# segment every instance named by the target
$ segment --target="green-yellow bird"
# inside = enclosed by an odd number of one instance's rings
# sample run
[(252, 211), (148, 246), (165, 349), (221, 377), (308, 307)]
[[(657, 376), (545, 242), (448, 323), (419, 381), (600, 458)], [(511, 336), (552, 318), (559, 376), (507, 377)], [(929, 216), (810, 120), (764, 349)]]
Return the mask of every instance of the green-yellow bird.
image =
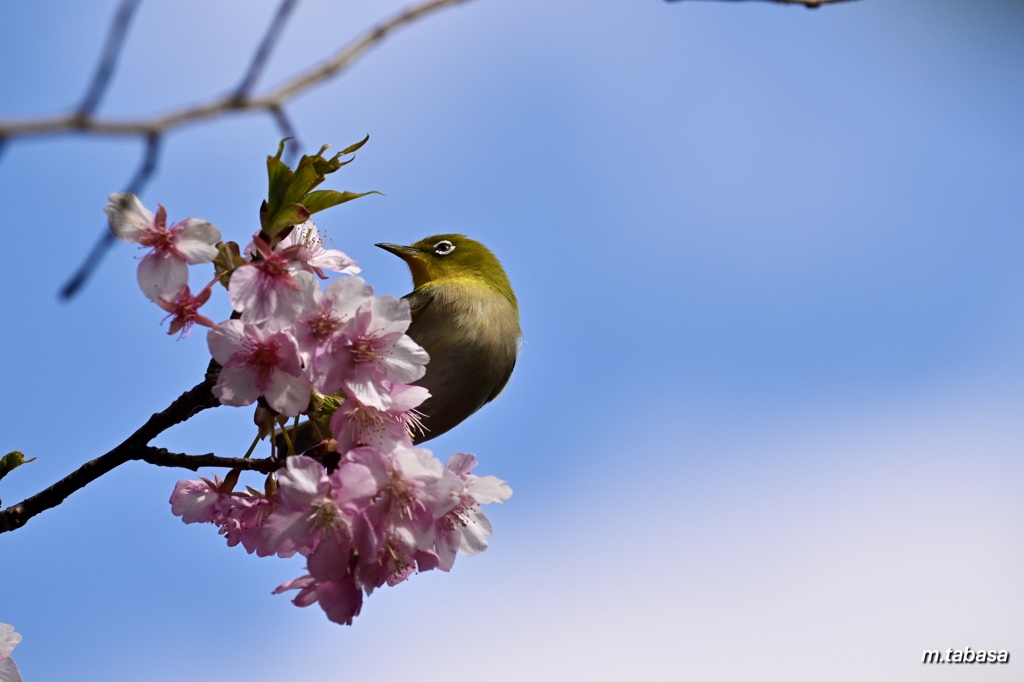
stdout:
[(404, 297), (410, 304), (412, 322), (407, 332), (430, 356), (424, 377), (415, 383), (428, 389), (432, 396), (419, 407), (426, 432), (414, 435), (414, 441), (419, 443), (441, 435), (460, 423), (498, 395), (509, 380), (519, 352), (521, 333), (517, 300), (505, 271), (496, 256), (483, 244), (459, 234), (445, 234), (428, 237), (409, 246), (382, 243), (375, 245), (403, 258), (412, 273), (414, 290)]
[[(500, 261), (486, 246), (461, 234), (444, 234), (428, 237), (409, 246), (381, 243), (376, 245), (402, 258), (411, 270), (414, 290), (404, 297), (410, 304), (412, 321), (406, 333), (430, 354), (425, 375), (415, 383), (428, 389), (431, 395), (418, 409), (425, 430), (412, 434), (414, 443), (421, 443), (449, 431), (498, 395), (509, 381), (519, 352), (521, 332), (517, 299)], [(315, 444), (309, 422), (299, 425), (294, 451), (301, 452)]]

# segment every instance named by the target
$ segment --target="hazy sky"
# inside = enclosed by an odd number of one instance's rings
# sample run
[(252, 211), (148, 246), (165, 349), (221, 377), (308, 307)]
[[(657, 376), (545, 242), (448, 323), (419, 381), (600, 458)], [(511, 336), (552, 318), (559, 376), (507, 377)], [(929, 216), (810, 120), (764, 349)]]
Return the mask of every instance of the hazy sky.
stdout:
[[(25, 636), (14, 655), (27, 681), (344, 680), (919, 680), (1020, 680), (1024, 657), (1024, 424), (1024, 40), (1024, 6), (1015, 1), (862, 0), (812, 11), (763, 3), (547, 0), (477, 0), (398, 32), (341, 78), (302, 95), (287, 107), (306, 151), (372, 138), (328, 187), (385, 193), (329, 210), (318, 222), (380, 293), (405, 294), (411, 283), (401, 262), (371, 245), (455, 231), (488, 243), (505, 264), (521, 303), (525, 342), (514, 376), (501, 399), (429, 446), (441, 458), (467, 450), (516, 491), (507, 505), (489, 511), (496, 530), (488, 552), (372, 594), (352, 628), (331, 624), (317, 607), (298, 609), (270, 590), (303, 572), (302, 560), (260, 559), (225, 545), (211, 526), (184, 526), (166, 503), (175, 482), (192, 472), (126, 464), (0, 540), (0, 618)], [(2, 452), (17, 448), (39, 459), (0, 481), (2, 504), (15, 504), (122, 441), (148, 417), (201, 379), (208, 357), (203, 331), (176, 343), (135, 284), (136, 250), (119, 244), (79, 298), (62, 304), (55, 294), (104, 227), (105, 196), (123, 188), (139, 160), (139, 141), (67, 135), (9, 143), (0, 159), (0, 196), (9, 258), (0, 273), (6, 296)], [(277, 3), (271, 0), (144, 1), (101, 114), (112, 118), (154, 114), (221, 94), (236, 84)], [(238, 242), (253, 234), (266, 187), (264, 161), (281, 136), (267, 116), (243, 115), (181, 129), (166, 137), (159, 171), (141, 198), (167, 207), (171, 219), (205, 217)], [(46, 115), (72, 107), (83, 93), (117, 3), (40, 3), (0, 3), (0, 117)], [(259, 86), (265, 90), (319, 59), (400, 3), (307, 1), (300, 4)], [(252, 438), (251, 410), (221, 407), (165, 434), (156, 443), (175, 451), (241, 455)], [(1008, 665), (923, 666), (923, 649), (1010, 650)]]

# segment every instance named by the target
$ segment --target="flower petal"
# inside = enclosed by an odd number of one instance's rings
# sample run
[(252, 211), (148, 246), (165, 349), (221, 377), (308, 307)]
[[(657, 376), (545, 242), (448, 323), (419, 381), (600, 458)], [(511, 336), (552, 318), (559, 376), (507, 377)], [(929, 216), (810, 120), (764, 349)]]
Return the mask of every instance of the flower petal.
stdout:
[(244, 406), (252, 404), (261, 395), (257, 382), (257, 375), (246, 367), (223, 367), (218, 378), (218, 382), (211, 391), (223, 405)]
[(124, 241), (131, 242), (138, 242), (141, 233), (151, 229), (154, 219), (153, 214), (143, 206), (136, 195), (129, 193), (115, 193), (108, 196), (108, 202), (104, 210), (108, 217), (108, 222), (111, 230), (115, 236)]
[(275, 411), (288, 416), (296, 416), (306, 409), (309, 405), (312, 386), (305, 374), (293, 375), (279, 369), (272, 374), (268, 385), (264, 393), (268, 403)]
[(145, 256), (140, 263), (137, 274), (139, 285), (145, 295), (152, 301), (163, 300), (173, 301), (188, 281), (188, 272), (186, 263), (169, 253), (152, 252)]
[(243, 349), (245, 336), (245, 325), (239, 320), (228, 320), (219, 324), (207, 333), (207, 339), (208, 347), (213, 358), (222, 365), (227, 364), (235, 353)]

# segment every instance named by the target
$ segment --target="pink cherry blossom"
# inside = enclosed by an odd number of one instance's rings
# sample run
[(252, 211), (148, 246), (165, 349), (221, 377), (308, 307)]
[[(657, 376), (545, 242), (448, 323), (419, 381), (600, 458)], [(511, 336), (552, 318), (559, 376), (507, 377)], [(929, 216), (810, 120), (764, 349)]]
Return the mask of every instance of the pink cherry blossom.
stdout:
[(493, 476), (479, 477), (469, 472), (478, 464), (474, 455), (463, 453), (458, 453), (449, 458), (445, 468), (447, 473), (460, 479), (465, 484), (458, 505), (438, 520), (436, 527), (435, 547), (440, 559), (440, 569), (447, 571), (452, 567), (457, 553), (469, 556), (480, 553), (487, 548), (487, 538), (492, 535), (492, 524), (480, 508), (481, 504), (506, 501), (513, 494), (507, 483)]
[(22, 637), (19, 633), (15, 632), (13, 626), (5, 623), (0, 623), (0, 682), (22, 682), (22, 677), (18, 668), (14, 661), (10, 656), (16, 646), (22, 641)]
[(302, 311), (304, 302), (303, 287), (296, 275), (297, 271), (288, 253), (273, 250), (257, 235), (252, 242), (261, 259), (239, 267), (232, 274), (228, 286), (229, 298), (234, 309), (242, 313), (242, 320), (248, 323), (280, 328), (291, 324)]
[(211, 328), (215, 326), (214, 322), (207, 317), (199, 314), (198, 309), (207, 302), (212, 292), (210, 284), (195, 296), (191, 295), (188, 285), (185, 285), (177, 295), (171, 300), (160, 299), (155, 302), (169, 314), (165, 319), (172, 319), (169, 329), (168, 334), (172, 335), (180, 331), (179, 339), (187, 338), (194, 324), (198, 324)]
[(275, 554), (264, 547), (263, 539), (263, 525), (267, 517), (275, 511), (277, 505), (261, 493), (250, 488), (246, 494), (234, 494), (222, 503), (222, 514), (219, 520), (220, 532), (225, 535), (228, 546), (242, 545), (248, 553), (263, 557)]
[(223, 366), (213, 392), (222, 404), (240, 406), (252, 404), (259, 396), (264, 396), (270, 407), (281, 414), (296, 416), (308, 407), (312, 386), (302, 369), (294, 336), (284, 330), (271, 331), (237, 320), (229, 320), (219, 324), (206, 335), (212, 357)]
[(363, 599), (363, 593), (351, 573), (339, 579), (320, 583), (316, 587), (318, 600), (321, 607), (332, 622), (345, 625), (351, 625), (353, 620), (361, 611)]
[(389, 475), (387, 458), (378, 449), (367, 447), (349, 449), (330, 476), (332, 495), (339, 506), (353, 514), (366, 507), (388, 483)]
[(322, 353), (316, 358), (314, 366), (317, 389), (323, 393), (333, 393), (343, 388), (348, 397), (381, 410), (387, 410), (392, 406), (391, 383), (410, 384), (422, 377), (429, 357), (425, 351), (404, 333), (411, 322), (408, 302), (381, 295), (366, 302), (357, 309), (351, 321), (332, 338)]
[(260, 542), (262, 538), (261, 527), (266, 516), (273, 511), (275, 505), (260, 493), (251, 489), (244, 493), (235, 493), (222, 490), (223, 482), (218, 476), (212, 481), (203, 477), (198, 481), (182, 480), (177, 483), (170, 499), (173, 514), (181, 517), (186, 524), (206, 522), (216, 525), (227, 538), (227, 545), (234, 546), (241, 543), (249, 553), (255, 552), (260, 556), (267, 556), (274, 553), (262, 551)]
[(334, 529), (343, 523), (341, 511), (329, 495), (330, 487), (328, 476), (320, 463), (308, 457), (297, 456), (287, 458), (285, 470), (279, 473), (277, 498), (280, 504), (263, 522), (263, 546), (270, 552), (286, 558), (311, 545), (316, 536), (324, 529)]
[(394, 585), (404, 580), (417, 568), (422, 571), (431, 569), (439, 565), (438, 556), (433, 552), (434, 527), (437, 520), (458, 505), (464, 485), (456, 476), (445, 476), (444, 466), (428, 450), (416, 448), (398, 448), (387, 459), (389, 467), (389, 483), (367, 513), (379, 538), (380, 550), (371, 557), (361, 558), (357, 574), (364, 588), (371, 589), (385, 583)]
[[(332, 622), (345, 625), (351, 625), (354, 618), (360, 613), (363, 600), (363, 592), (351, 572), (345, 572), (332, 579), (319, 580), (310, 574), (285, 582), (274, 590), (273, 594), (279, 594), (292, 589), (299, 589), (299, 592), (291, 602), (297, 606), (305, 607), (317, 602)], [(328, 563), (340, 563), (346, 558), (339, 545), (338, 553), (328, 558), (324, 555)]]
[(280, 594), (286, 591), (294, 589), (300, 589), (299, 594), (291, 602), (296, 605), (303, 608), (317, 602), (316, 587), (316, 580), (312, 576), (307, 574), (281, 584), (271, 592), (274, 594)]
[(299, 346), (300, 354), (306, 367), (312, 367), (315, 357), (337, 331), (342, 328), (351, 320), (358, 307), (372, 298), (373, 290), (360, 278), (355, 276), (337, 279), (330, 284), (325, 291), (321, 291), (319, 283), (313, 276), (307, 273), (298, 273), (297, 277), (303, 288), (304, 299), (303, 311), (294, 325), (295, 336)]
[(217, 255), (216, 243), (222, 239), (219, 230), (209, 222), (190, 218), (175, 224), (168, 228), (166, 224), (166, 210), (160, 205), (155, 216), (145, 208), (133, 193), (112, 193), (105, 208), (111, 230), (120, 240), (137, 243), (153, 250), (141, 260), (138, 270), (138, 282), (145, 295), (152, 300), (173, 299), (188, 282), (187, 264), (211, 262)]
[(218, 476), (214, 481), (204, 478), (197, 481), (193, 480), (181, 480), (176, 484), (169, 501), (174, 515), (182, 517), (183, 522), (187, 524), (208, 522), (212, 524), (218, 517), (220, 512), (218, 504), (225, 495), (219, 491), (221, 481)]
[(330, 429), (337, 442), (338, 451), (343, 452), (358, 446), (371, 446), (387, 453), (399, 447), (413, 448), (412, 433), (422, 432), (424, 428), (415, 409), (429, 397), (429, 391), (423, 387), (392, 383), (390, 387), (390, 407), (383, 410), (351, 400), (345, 400), (331, 416)]
[[(322, 464), (307, 456), (288, 457), (285, 470), (278, 475), (278, 491), (275, 497), (278, 505), (263, 523), (263, 547), (269, 552), (286, 558), (300, 552), (306, 554), (315, 548), (322, 533), (336, 533), (350, 539), (353, 534), (353, 520), (378, 492), (386, 480), (385, 466), (379, 461), (379, 453), (357, 451), (348, 452), (331, 475), (327, 475)], [(362, 547), (372, 546), (373, 539), (360, 537), (357, 544)], [(346, 539), (346, 546), (353, 544)]]
[(288, 252), (288, 256), (296, 266), (313, 273), (322, 279), (328, 278), (323, 271), (325, 269), (344, 274), (357, 275), (361, 270), (349, 256), (339, 250), (323, 248), (323, 241), (315, 224), (311, 219), (300, 225), (296, 225), (275, 247), (275, 251)]

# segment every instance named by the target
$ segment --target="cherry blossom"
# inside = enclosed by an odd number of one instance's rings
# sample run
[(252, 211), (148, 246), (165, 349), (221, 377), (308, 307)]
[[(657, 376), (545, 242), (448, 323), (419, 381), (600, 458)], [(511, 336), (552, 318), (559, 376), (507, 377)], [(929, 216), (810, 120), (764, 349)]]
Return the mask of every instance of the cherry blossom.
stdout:
[(437, 521), (435, 544), (440, 560), (440, 569), (447, 571), (452, 567), (457, 552), (466, 556), (478, 554), (487, 548), (487, 538), (492, 535), (492, 525), (481, 509), (480, 504), (505, 502), (512, 494), (511, 488), (503, 481), (493, 476), (480, 477), (469, 473), (477, 464), (475, 456), (463, 452), (451, 456), (445, 466), (446, 471), (459, 478), (465, 484), (458, 505)]
[(410, 384), (423, 376), (429, 356), (423, 349), (404, 333), (411, 321), (408, 302), (388, 296), (378, 296), (364, 303), (356, 311), (351, 321), (330, 340), (323, 352), (316, 358), (314, 366), (317, 389), (323, 393), (333, 393), (343, 388), (347, 396), (380, 410), (389, 410), (392, 401), (391, 388), (392, 383)]
[(287, 252), (290, 258), (297, 266), (315, 274), (321, 279), (328, 279), (323, 270), (329, 270), (343, 274), (357, 275), (361, 270), (349, 256), (339, 250), (323, 248), (323, 241), (315, 224), (311, 219), (302, 224), (294, 226), (287, 236), (283, 238), (275, 248), (275, 251)]
[(172, 300), (158, 299), (155, 303), (170, 314), (165, 319), (172, 319), (168, 333), (172, 335), (180, 331), (179, 339), (187, 338), (194, 324), (198, 324), (211, 328), (215, 327), (215, 323), (207, 317), (199, 314), (198, 309), (207, 302), (212, 292), (210, 284), (193, 297), (186, 284)]
[(344, 401), (331, 417), (330, 426), (331, 432), (337, 442), (338, 451), (343, 451), (363, 445), (372, 446), (382, 451), (390, 451), (400, 446), (409, 448), (413, 446), (412, 433), (423, 430), (416, 408), (430, 396), (429, 391), (423, 387), (392, 383), (390, 387), (390, 406), (385, 411), (353, 400)]
[(22, 678), (18, 668), (14, 661), (10, 656), (14, 649), (21, 641), (22, 637), (19, 633), (15, 632), (13, 626), (5, 623), (0, 623), (0, 682), (22, 682)]
[(211, 329), (207, 336), (208, 344), (212, 357), (223, 366), (212, 392), (222, 404), (240, 406), (252, 404), (260, 396), (265, 397), (270, 407), (281, 414), (296, 416), (308, 406), (312, 387), (302, 369), (295, 340), (287, 331), (268, 331), (256, 325), (247, 324), (240, 320), (228, 320)]
[(191, 480), (180, 480), (175, 486), (170, 499), (173, 514), (182, 517), (183, 522), (187, 524), (206, 522), (213, 523), (220, 516), (220, 510), (218, 504), (224, 496), (220, 491), (221, 480), (216, 476), (214, 481), (204, 478), (197, 481)]
[(309, 546), (321, 530), (337, 528), (342, 522), (341, 512), (329, 495), (330, 483), (323, 466), (318, 462), (308, 457), (288, 457), (285, 470), (278, 474), (278, 494), (279, 506), (264, 520), (262, 545), (270, 553), (275, 553), (282, 557), (288, 557)]
[(373, 297), (373, 289), (357, 276), (336, 279), (330, 284), (325, 291), (321, 291), (319, 283), (316, 278), (308, 273), (303, 272), (296, 275), (303, 289), (303, 311), (294, 325), (295, 336), (299, 346), (300, 354), (306, 367), (311, 367), (317, 354), (334, 335), (351, 319), (358, 308)]
[[(292, 603), (303, 608), (317, 603), (331, 621), (350, 625), (374, 590), (404, 581), (417, 571), (450, 570), (457, 554), (470, 555), (484, 551), (493, 528), (480, 506), (509, 499), (511, 488), (498, 478), (470, 473), (477, 463), (474, 455), (454, 454), (445, 466), (429, 450), (413, 447), (414, 436), (423, 429), (417, 409), (431, 394), (415, 384), (425, 374), (428, 354), (406, 334), (412, 319), (407, 301), (374, 294), (352, 259), (337, 249), (327, 249), (312, 219), (294, 226), (287, 223), (352, 194), (319, 194), (302, 211), (302, 197), (311, 197), (310, 170), (323, 166), (303, 161), (303, 170), (291, 175), (277, 157), (272, 157), (269, 198), (261, 215), (261, 229), (240, 257), (237, 243), (218, 244), (221, 233), (207, 221), (188, 219), (168, 227), (163, 205), (153, 215), (133, 194), (111, 194), (105, 210), (115, 236), (150, 249), (138, 266), (138, 280), (143, 292), (166, 312), (171, 334), (186, 338), (194, 325), (208, 326), (207, 346), (219, 370), (212, 394), (225, 406), (257, 405), (254, 419), (262, 439), (300, 413), (323, 426), (329, 417), (330, 437), (308, 454), (261, 461), (271, 470), (262, 489), (237, 490), (241, 469), (232, 469), (227, 476), (178, 481), (170, 497), (171, 512), (187, 524), (208, 523), (217, 527), (229, 546), (239, 545), (255, 556), (304, 557), (305, 573), (278, 586), (273, 593), (294, 592)], [(225, 284), (234, 315), (218, 324), (198, 311), (210, 299), (216, 283)], [(8, 654), (21, 637), (0, 623), (0, 682), (21, 681)], [(214, 279), (193, 297), (188, 284), (188, 265), (214, 261)], [(323, 286), (326, 270), (344, 274)]]
[(253, 241), (259, 260), (242, 266), (233, 272), (229, 284), (229, 297), (233, 308), (242, 313), (242, 320), (248, 323), (278, 328), (290, 325), (302, 311), (304, 301), (302, 284), (296, 277), (297, 272), (288, 253), (274, 251), (257, 235)]
[(190, 218), (166, 227), (166, 210), (160, 205), (155, 216), (145, 208), (133, 193), (110, 194), (105, 210), (111, 231), (121, 240), (136, 243), (153, 250), (140, 261), (137, 275), (140, 287), (149, 300), (174, 299), (188, 282), (187, 264), (210, 263), (217, 255), (215, 244), (221, 240), (220, 230), (206, 221)]

